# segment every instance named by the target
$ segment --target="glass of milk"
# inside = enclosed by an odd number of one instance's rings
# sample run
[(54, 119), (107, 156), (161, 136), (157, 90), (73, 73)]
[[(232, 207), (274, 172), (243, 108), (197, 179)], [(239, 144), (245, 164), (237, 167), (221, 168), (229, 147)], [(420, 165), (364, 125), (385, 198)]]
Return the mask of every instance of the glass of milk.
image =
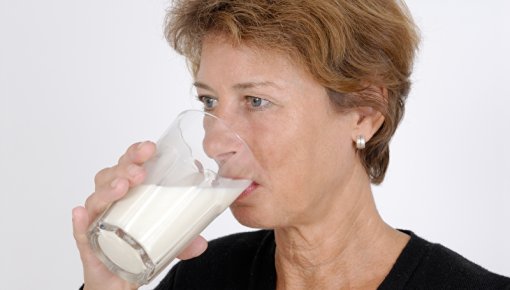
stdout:
[(255, 162), (252, 154), (245, 142), (221, 120), (206, 112), (189, 110), (181, 113), (157, 143), (157, 151), (154, 157), (144, 165), (148, 175), (142, 184), (131, 189), (124, 198), (112, 204), (89, 228), (89, 239), (93, 249), (102, 262), (114, 273), (126, 280), (140, 285), (148, 283), (160, 272), (214, 219), (221, 213), (252, 183), (251, 179)]

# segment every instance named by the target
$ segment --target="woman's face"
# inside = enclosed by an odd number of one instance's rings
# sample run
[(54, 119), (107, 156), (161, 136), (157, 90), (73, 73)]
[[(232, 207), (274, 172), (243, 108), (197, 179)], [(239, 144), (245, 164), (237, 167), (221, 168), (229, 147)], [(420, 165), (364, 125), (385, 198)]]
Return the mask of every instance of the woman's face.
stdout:
[(318, 220), (333, 206), (333, 202), (339, 199), (352, 174), (352, 169), (357, 161), (352, 139), (355, 122), (354, 114), (335, 112), (329, 100), (325, 89), (301, 67), (293, 63), (288, 57), (263, 49), (241, 45), (234, 47), (222, 37), (206, 37), (203, 44), (200, 64), (195, 83), (198, 95), (204, 104), (205, 110), (223, 119), (246, 141), (260, 166), (256, 170), (254, 178), (256, 185), (253, 191), (244, 194), (233, 203), (231, 210), (240, 223), (250, 227), (271, 228), (304, 224)]

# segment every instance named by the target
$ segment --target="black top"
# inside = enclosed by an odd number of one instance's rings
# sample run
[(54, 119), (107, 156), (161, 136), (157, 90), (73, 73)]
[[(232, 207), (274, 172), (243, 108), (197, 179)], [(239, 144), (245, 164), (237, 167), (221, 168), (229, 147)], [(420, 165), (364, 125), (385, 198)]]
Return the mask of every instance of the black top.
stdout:
[[(235, 289), (250, 290), (261, 289), (268, 290), (275, 289), (276, 283), (276, 276), (274, 256), (275, 250), (274, 231), (266, 230), (235, 234), (211, 241), (206, 252), (197, 258), (180, 262), (174, 266), (155, 290), (173, 289), (177, 290), (210, 289)], [(510, 278), (505, 277), (492, 273), (439, 244), (433, 244), (417, 236), (409, 231), (403, 231), (411, 237), (388, 275), (378, 289), (510, 289)]]

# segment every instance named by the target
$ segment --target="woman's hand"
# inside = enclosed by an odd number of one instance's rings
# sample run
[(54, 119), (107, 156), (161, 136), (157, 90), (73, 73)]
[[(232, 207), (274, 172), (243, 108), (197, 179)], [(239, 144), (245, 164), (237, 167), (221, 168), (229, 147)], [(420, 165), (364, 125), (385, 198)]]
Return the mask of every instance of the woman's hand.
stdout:
[[(119, 160), (117, 165), (102, 170), (98, 172), (95, 178), (95, 192), (88, 197), (85, 203), (85, 207), (79, 206), (73, 209), (72, 213), (73, 221), (73, 232), (83, 265), (85, 290), (114, 289), (137, 289), (138, 285), (131, 284), (122, 279), (110, 272), (102, 262), (96, 257), (91, 248), (87, 236), (87, 231), (89, 226), (96, 218), (100, 214), (113, 202), (121, 198), (127, 193), (129, 189), (141, 183), (145, 178), (146, 173), (142, 165), (156, 152), (156, 147), (154, 143), (148, 141), (134, 144), (133, 144)], [(177, 257), (181, 259), (189, 259), (197, 256), (203, 253), (207, 247), (207, 243), (205, 239), (199, 236)]]

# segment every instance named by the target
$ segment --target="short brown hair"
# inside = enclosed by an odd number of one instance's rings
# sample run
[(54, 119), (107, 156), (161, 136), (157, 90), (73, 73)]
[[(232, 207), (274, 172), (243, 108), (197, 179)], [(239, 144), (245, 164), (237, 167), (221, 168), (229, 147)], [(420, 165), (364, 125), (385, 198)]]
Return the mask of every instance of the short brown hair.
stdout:
[[(332, 102), (338, 109), (348, 109), (363, 106), (372, 107), (382, 113), (385, 119), (382, 126), (359, 153), (360, 159), (373, 184), (382, 183), (389, 161), (389, 142), (404, 114), (404, 104), (410, 88), (410, 77), (415, 53), (419, 41), (418, 32), (404, 3), (397, 0), (231, 0), (175, 0), (172, 9), (168, 12), (165, 25), (165, 34), (168, 41), (175, 50), (186, 57), (194, 74), (198, 71), (202, 41), (205, 35), (211, 33), (220, 33), (225, 35), (236, 44), (244, 43), (264, 47), (290, 55), (308, 70), (315, 79), (325, 87)], [(387, 88), (388, 94), (386, 99), (369, 88), (375, 86)]]

